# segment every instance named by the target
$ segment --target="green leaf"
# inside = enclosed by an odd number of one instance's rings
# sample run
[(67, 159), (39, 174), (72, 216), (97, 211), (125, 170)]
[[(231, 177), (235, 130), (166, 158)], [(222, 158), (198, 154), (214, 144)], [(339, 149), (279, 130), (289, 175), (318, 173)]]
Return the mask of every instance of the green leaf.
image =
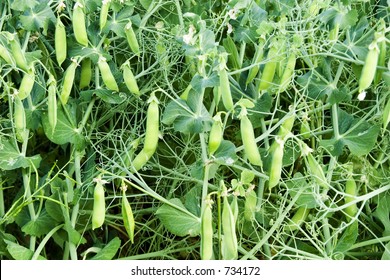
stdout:
[(156, 214), (159, 218), (163, 224), (171, 233), (181, 237), (188, 236), (186, 235), (194, 236), (199, 235), (200, 231), (200, 219), (189, 214), (188, 211), (179, 199), (175, 198), (168, 200), (173, 204), (177, 206), (178, 208), (182, 208), (184, 210), (180, 210), (168, 204), (164, 204), (157, 210)]
[(20, 20), (24, 29), (30, 31), (39, 31), (40, 28), (43, 28), (43, 33), (46, 34), (50, 21), (55, 22), (56, 20), (55, 16), (47, 0), (43, 1), (39, 1), (39, 4), (34, 6), (34, 8), (25, 10), (24, 14), (20, 16)]
[(225, 49), (228, 54), (228, 61), (227, 61), (229, 68), (234, 69), (239, 69), (240, 67), (240, 62), (239, 55), (237, 50), (237, 46), (235, 44), (233, 40), (230, 36), (227, 36), (223, 41), (223, 45)]
[(220, 145), (217, 150), (214, 154), (214, 162), (219, 164), (222, 165), (231, 165), (237, 160), (236, 149), (235, 145), (231, 142), (227, 140), (222, 140)]
[[(8, 251), (12, 257), (16, 260), (31, 260), (32, 257), (34, 253), (33, 251), (25, 247), (15, 243), (11, 242), (6, 242), (8, 243), (7, 248)], [(38, 260), (46, 260), (44, 257), (40, 256), (39, 255)]]
[(202, 188), (198, 185), (189, 190), (185, 195), (184, 198), (184, 202), (185, 208), (189, 210), (190, 212), (196, 216), (200, 216), (201, 213), (200, 208), (201, 194)]
[(115, 237), (101, 250), (93, 257), (92, 256), (91, 260), (112, 260), (116, 254), (119, 249), (121, 244), (121, 240), (117, 237)]
[(303, 190), (300, 195), (296, 202), (297, 207), (305, 207), (309, 209), (315, 208), (319, 205), (317, 201), (318, 198), (316, 196), (315, 185), (311, 184), (308, 184), (305, 178), (302, 174), (298, 172), (298, 173), (294, 174), (294, 178), (286, 182), (289, 194), (293, 199), (297, 194), (297, 193), (303, 189)]
[(352, 154), (356, 156), (361, 156), (366, 155), (372, 150), (376, 143), (376, 140), (380, 130), (380, 127), (376, 125), (372, 125), (365, 121), (363, 121), (350, 115), (346, 112), (341, 109), (338, 110), (339, 130), (340, 136), (338, 140), (334, 138), (326, 140), (321, 140), (320, 145), (324, 147), (330, 151), (332, 155), (337, 156), (341, 155), (344, 146), (346, 145), (349, 149)]
[[(162, 122), (167, 125), (173, 124), (174, 129), (179, 132), (186, 133), (198, 133), (209, 130), (211, 126), (212, 119), (207, 110), (202, 103), (201, 104), (197, 98), (197, 94), (196, 96), (191, 94), (188, 99), (188, 103), (181, 99), (177, 99), (168, 103), (164, 112)], [(201, 108), (200, 110), (197, 110), (197, 105), (198, 107), (200, 103)], [(196, 112), (201, 111), (198, 113)]]
[(25, 224), (22, 228), (22, 231), (27, 234), (30, 235), (39, 237), (48, 233), (53, 227), (57, 225), (57, 224), (53, 218), (49, 215), (45, 209), (43, 209), (40, 213), (40, 214), (35, 220), (31, 220)]
[(200, 92), (204, 89), (210, 87), (214, 87), (219, 85), (219, 77), (216, 72), (212, 72), (210, 76), (204, 76), (204, 77), (198, 74), (197, 74), (193, 77), (191, 81), (191, 85), (192, 89), (196, 91), (196, 92)]
[(244, 184), (249, 184), (254, 180), (255, 176), (254, 172), (250, 170), (246, 169), (241, 172), (241, 182)]
[(343, 233), (336, 246), (334, 250), (334, 252), (342, 252), (342, 253), (346, 252), (350, 249), (352, 245), (354, 245), (357, 239), (358, 235), (358, 221), (356, 221), (349, 225)]
[(67, 231), (69, 239), (73, 244), (84, 244), (88, 241), (70, 224), (70, 221), (67, 221), (65, 224), (65, 225), (64, 229)]
[(348, 94), (348, 90), (347, 87), (343, 86), (342, 87), (334, 89), (330, 94), (327, 100), (328, 103), (332, 105), (334, 104), (338, 104), (342, 102), (347, 102), (351, 100), (351, 96), (352, 95)]
[(390, 242), (386, 244), (384, 253), (383, 254), (381, 258), (381, 260), (390, 260)]
[(100, 97), (103, 101), (109, 104), (120, 104), (124, 102), (127, 98), (126, 94), (121, 92), (114, 92), (110, 90), (100, 89), (96, 90), (93, 90), (93, 93), (97, 95), (96, 96)]
[(322, 99), (325, 95), (329, 95), (333, 92), (333, 88), (330, 83), (324, 81), (317, 76), (317, 74), (311, 71), (308, 71), (307, 73), (297, 78), (297, 83), (303, 88), (307, 88), (306, 93), (308, 97), (315, 100)]
[(373, 214), (376, 218), (380, 220), (380, 221), (383, 225), (385, 229), (384, 228), (383, 236), (387, 236), (390, 235), (390, 219), (389, 215), (390, 211), (390, 194), (388, 193), (384, 193), (381, 197), (378, 202), (377, 208)]
[(20, 168), (24, 168), (33, 167), (38, 168), (42, 159), (40, 155), (36, 155), (31, 157), (25, 157), (19, 150), (15, 145), (14, 140), (5, 138), (0, 138), (0, 169), (7, 170), (11, 170)]
[(61, 106), (59, 106), (57, 112), (57, 123), (55, 129), (53, 130), (49, 122), (47, 112), (43, 113), (42, 118), (42, 123), (45, 133), (49, 140), (56, 144), (61, 145), (68, 143), (75, 144), (78, 149), (80, 149), (85, 145), (85, 141), (81, 131), (78, 130), (73, 123), (76, 123), (75, 117), (73, 114), (69, 114), (72, 119), (72, 124), (65, 114)]
[(19, 11), (25, 11), (29, 9), (34, 7), (38, 2), (37, 0), (12, 0), (11, 3), (11, 9)]

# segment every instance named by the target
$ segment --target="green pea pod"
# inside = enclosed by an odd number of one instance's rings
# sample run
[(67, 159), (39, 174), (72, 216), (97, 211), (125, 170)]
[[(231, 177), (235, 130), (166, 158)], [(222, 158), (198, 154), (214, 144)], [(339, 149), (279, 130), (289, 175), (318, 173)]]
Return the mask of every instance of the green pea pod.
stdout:
[(153, 92), (148, 100), (149, 104), (147, 112), (147, 119), (145, 136), (144, 147), (134, 159), (132, 163), (133, 164), (133, 168), (137, 171), (143, 167), (152, 156), (156, 150), (158, 145), (159, 125), (159, 114), (158, 101)]
[(223, 197), (222, 220), (222, 227), (223, 235), (221, 245), (222, 256), (224, 260), (234, 260), (238, 258), (238, 246), (236, 233), (235, 228), (235, 220), (230, 205), (228, 201), (227, 196)]
[(257, 75), (259, 71), (260, 67), (259, 63), (262, 61), (264, 54), (264, 49), (265, 41), (264, 39), (260, 39), (258, 44), (256, 48), (255, 54), (251, 64), (253, 66), (249, 71), (246, 82), (247, 85), (250, 84)]
[(302, 224), (306, 219), (309, 213), (310, 209), (307, 208), (302, 206), (301, 208), (300, 206), (289, 222), (285, 227), (285, 230), (288, 231), (294, 231), (299, 229)]
[(80, 2), (76, 2), (73, 9), (72, 19), (73, 23), (72, 25), (75, 38), (78, 43), (86, 47), (88, 46), (88, 37), (86, 27), (86, 22), (85, 15), (83, 10), (83, 6)]
[(241, 137), (243, 142), (244, 150), (246, 156), (251, 164), (259, 166), (262, 166), (262, 162), (260, 154), (255, 139), (254, 133), (253, 126), (251, 122), (247, 116), (246, 109), (247, 108), (243, 107), (240, 116), (241, 119), (240, 122)]
[(222, 141), (223, 137), (223, 126), (220, 114), (221, 113), (217, 113), (214, 117), (213, 119), (213, 123), (210, 131), (209, 138), (208, 146), (209, 150), (209, 155), (212, 155), (216, 152), (219, 147)]
[(82, 89), (88, 87), (91, 81), (92, 77), (92, 66), (91, 59), (87, 57), (83, 59), (81, 63), (81, 68), (80, 79), (79, 88)]
[[(355, 181), (352, 176), (353, 175), (350, 175), (346, 182), (345, 190), (345, 194), (344, 203), (347, 204), (352, 202), (356, 200), (356, 196), (358, 195), (357, 190), (357, 186)], [(346, 215), (347, 220), (349, 221), (354, 217), (355, 217), (358, 211), (358, 208), (356, 204), (352, 204), (352, 205), (346, 207), (344, 211)]]
[(102, 2), (102, 6), (100, 12), (99, 22), (100, 26), (100, 32), (104, 28), (107, 22), (108, 13), (110, 5), (111, 0), (103, 0)]
[(335, 23), (334, 28), (330, 30), (329, 35), (329, 40), (333, 42), (337, 41), (338, 40), (340, 25), (340, 23)]
[(119, 91), (119, 89), (115, 79), (108, 64), (106, 60), (103, 56), (100, 56), (100, 57), (98, 61), (98, 66), (101, 73), (102, 78), (104, 83), (108, 89), (115, 91)]
[(230, 85), (227, 72), (225, 68), (219, 71), (220, 83), (220, 84), (218, 88), (220, 92), (220, 95), (222, 99), (222, 102), (224, 106), (227, 111), (231, 111), (233, 109), (234, 105), (231, 93)]
[(14, 123), (15, 127), (16, 137), (20, 142), (24, 142), (27, 136), (26, 121), (26, 116), (24, 106), (22, 100), (16, 94), (14, 101)]
[(134, 243), (134, 238), (135, 222), (132, 210), (126, 195), (126, 191), (124, 187), (123, 189), (122, 196), (122, 214), (124, 225), (130, 239), (131, 243)]
[(214, 259), (213, 244), (213, 236), (212, 215), (211, 200), (212, 199), (208, 198), (208, 202), (205, 207), (202, 213), (201, 220), (201, 245), (200, 252), (202, 261), (203, 260), (210, 260)]
[(64, 74), (64, 80), (63, 78), (62, 88), (60, 96), (60, 100), (63, 105), (67, 104), (73, 85), (75, 76), (75, 72), (78, 65), (78, 63), (76, 59), (72, 59), (72, 63), (69, 65)]
[(10, 34), (9, 38), (9, 42), (11, 47), (11, 52), (14, 59), (16, 63), (17, 67), (18, 67), (24, 71), (27, 72), (29, 69), (24, 53), (21, 48), (18, 38), (16, 35), (17, 34)]
[(269, 60), (265, 65), (262, 73), (260, 79), (260, 81), (258, 89), (260, 91), (268, 89), (272, 84), (278, 63), (277, 59), (276, 59), (278, 55), (278, 48), (277, 48), (274, 43), (270, 48), (267, 57), (268, 61)]
[(279, 87), (280, 92), (284, 92), (287, 89), (291, 82), (293, 75), (295, 67), (296, 61), (296, 55), (293, 53), (291, 53), (289, 57), (285, 68), (283, 72), (282, 76), (280, 80), (280, 89)]
[(244, 213), (244, 217), (247, 221), (251, 221), (254, 220), (255, 216), (256, 209), (257, 203), (257, 196), (256, 192), (252, 189), (248, 191), (245, 196)]
[[(379, 50), (378, 65), (380, 67), (385, 67), (386, 59), (387, 48), (387, 44), (385, 40), (382, 40), (382, 41), (378, 43)], [(375, 76), (374, 81), (374, 85), (377, 85), (380, 81), (382, 79), (383, 69), (378, 69)]]
[(303, 119), (300, 127), (300, 136), (301, 134), (302, 138), (307, 139), (310, 137), (310, 133), (311, 131), (309, 123), (307, 119)]
[(230, 205), (233, 215), (235, 223), (237, 223), (239, 211), (238, 202), (238, 195), (235, 195), (234, 193), (232, 201)]
[(159, 136), (158, 138), (159, 132), (159, 114), (158, 101), (154, 94), (152, 92), (152, 95), (148, 102), (150, 102), (148, 107), (147, 114), (146, 132), (145, 135), (144, 150), (149, 153), (154, 153), (157, 147)]
[(24, 73), (19, 89), (18, 97), (22, 100), (28, 97), (30, 94), (33, 88), (35, 81), (35, 73), (34, 66), (31, 66), (29, 70), (25, 73)]
[(309, 172), (314, 178), (318, 185), (324, 187), (322, 188), (328, 189), (329, 187), (324, 173), (322, 168), (318, 162), (316, 161), (311, 153), (308, 153), (306, 156), (306, 164)]
[(376, 41), (374, 41), (374, 42), (370, 44), (368, 53), (366, 57), (364, 66), (363, 67), (359, 81), (359, 93), (364, 91), (365, 90), (370, 86), (374, 79), (378, 62), (379, 54), (379, 50), (378, 45)]
[(67, 56), (67, 40), (65, 27), (63, 23), (62, 23), (60, 18), (58, 15), (55, 31), (55, 45), (56, 59), (60, 67), (65, 60)]
[(123, 77), (126, 85), (130, 92), (138, 96), (140, 95), (140, 93), (137, 81), (130, 67), (130, 66), (129, 62), (126, 62), (122, 67), (123, 73)]
[(271, 189), (279, 184), (281, 176), (282, 167), (283, 165), (284, 145), (284, 140), (277, 137), (275, 140), (276, 146), (275, 150), (273, 152), (269, 176), (269, 189)]
[(52, 129), (52, 133), (53, 135), (57, 122), (57, 90), (56, 81), (52, 75), (51, 75), (48, 81), (48, 117), (49, 123)]
[(383, 111), (383, 129), (386, 129), (387, 127), (390, 122), (390, 97), (387, 101), (386, 105)]
[(132, 26), (132, 22), (130, 21), (126, 24), (125, 28), (125, 32), (127, 40), (131, 50), (137, 55), (139, 55), (140, 51), (138, 41), (136, 37), (135, 33)]
[(0, 57), (3, 58), (4, 61), (8, 64), (14, 66), (15, 64), (15, 63), (7, 48), (6, 48), (2, 45), (0, 45)]
[(100, 228), (103, 224), (105, 220), (105, 198), (104, 189), (103, 185), (105, 181), (101, 180), (100, 176), (94, 180), (96, 183), (94, 190), (94, 199), (92, 217), (92, 229)]

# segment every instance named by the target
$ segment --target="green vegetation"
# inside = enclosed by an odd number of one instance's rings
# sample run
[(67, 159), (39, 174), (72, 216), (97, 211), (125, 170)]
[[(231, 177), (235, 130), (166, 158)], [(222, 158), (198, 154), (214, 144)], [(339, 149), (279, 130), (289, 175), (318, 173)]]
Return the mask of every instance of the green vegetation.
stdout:
[(2, 259), (274, 259), (390, 259), (390, 64), (389, 60), (390, 8), (387, 0), (233, 0), (229, 1), (155, 0), (9, 0), (0, 2), (0, 254)]

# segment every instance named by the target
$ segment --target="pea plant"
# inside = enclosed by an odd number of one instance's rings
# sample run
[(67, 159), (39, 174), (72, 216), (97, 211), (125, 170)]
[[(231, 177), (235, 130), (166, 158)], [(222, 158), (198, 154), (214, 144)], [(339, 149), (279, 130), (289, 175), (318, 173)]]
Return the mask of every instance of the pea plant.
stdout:
[(228, 1), (156, 0), (8, 0), (0, 2), (0, 254), (2, 259), (59, 259), (70, 260), (147, 259), (294, 260), (305, 259), (390, 259), (390, 63), (389, 58), (390, 10), (388, 0), (232, 0)]

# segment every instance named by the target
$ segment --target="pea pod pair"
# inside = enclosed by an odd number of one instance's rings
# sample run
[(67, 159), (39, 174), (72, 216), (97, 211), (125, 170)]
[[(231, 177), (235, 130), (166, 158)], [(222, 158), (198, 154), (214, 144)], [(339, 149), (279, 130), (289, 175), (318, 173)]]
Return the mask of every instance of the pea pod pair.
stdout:
[(221, 182), (223, 198), (222, 219), (222, 227), (223, 235), (221, 243), (221, 248), (222, 256), (224, 260), (234, 260), (238, 258), (238, 245), (236, 233), (236, 225), (234, 216), (230, 205), (227, 198), (227, 190), (222, 180)]

